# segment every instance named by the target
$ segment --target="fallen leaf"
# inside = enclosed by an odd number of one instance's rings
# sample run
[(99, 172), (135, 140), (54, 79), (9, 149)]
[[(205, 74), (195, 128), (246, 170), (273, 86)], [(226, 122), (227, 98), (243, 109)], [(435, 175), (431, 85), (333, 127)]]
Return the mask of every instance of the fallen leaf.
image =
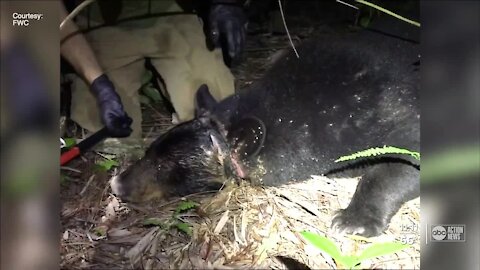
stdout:
[(108, 231), (108, 235), (111, 237), (120, 237), (127, 236), (132, 234), (129, 230), (123, 229), (110, 229), (112, 230)]
[(226, 210), (220, 219), (216, 226), (214, 230), (214, 234), (218, 234), (222, 229), (228, 220), (229, 210)]
[(66, 240), (69, 238), (69, 233), (67, 229), (63, 234), (63, 239)]

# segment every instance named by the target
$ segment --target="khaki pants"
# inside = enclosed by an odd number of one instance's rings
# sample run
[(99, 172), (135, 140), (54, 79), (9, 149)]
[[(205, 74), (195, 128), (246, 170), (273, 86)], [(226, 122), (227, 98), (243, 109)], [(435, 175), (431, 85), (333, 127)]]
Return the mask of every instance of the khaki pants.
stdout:
[[(141, 78), (145, 71), (145, 57), (151, 58), (153, 66), (161, 75), (165, 83), (167, 92), (180, 120), (185, 121), (193, 118), (194, 110), (194, 94), (201, 84), (207, 84), (213, 96), (218, 100), (225, 98), (234, 93), (234, 79), (229, 69), (224, 65), (222, 54), (220, 50), (209, 51), (206, 46), (205, 37), (200, 20), (196, 15), (174, 15), (164, 17), (144, 19), (117, 26), (100, 28), (86, 33), (86, 37), (94, 51), (100, 64), (113, 83), (122, 100), (125, 110), (133, 119), (132, 127), (133, 131), (131, 137), (141, 137), (141, 110), (138, 91), (141, 85)], [(100, 129), (102, 125), (94, 96), (90, 92), (84, 81), (79, 78), (73, 82), (71, 118), (84, 128), (93, 132)]]

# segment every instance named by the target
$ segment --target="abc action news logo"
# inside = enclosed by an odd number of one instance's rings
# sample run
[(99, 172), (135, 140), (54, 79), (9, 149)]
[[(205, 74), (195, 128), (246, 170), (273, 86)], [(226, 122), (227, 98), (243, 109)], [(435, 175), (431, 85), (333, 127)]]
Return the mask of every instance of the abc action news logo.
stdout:
[(431, 230), (431, 237), (430, 237), (432, 242), (465, 242), (465, 225), (453, 224), (449, 224), (447, 225), (443, 224), (441, 225), (432, 225)]

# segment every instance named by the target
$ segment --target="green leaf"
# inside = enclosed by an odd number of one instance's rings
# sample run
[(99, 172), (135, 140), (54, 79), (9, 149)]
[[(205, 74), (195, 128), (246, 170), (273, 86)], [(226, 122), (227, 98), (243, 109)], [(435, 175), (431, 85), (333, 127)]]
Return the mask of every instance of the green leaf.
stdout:
[(110, 170), (113, 167), (115, 167), (119, 165), (120, 164), (116, 161), (112, 159), (106, 159), (103, 161), (97, 162), (99, 169), (106, 171)]
[(385, 255), (392, 253), (402, 250), (410, 246), (395, 242), (388, 242), (386, 243), (379, 243), (373, 244), (364, 250), (363, 251), (358, 258), (359, 260), (360, 261)]
[(74, 138), (64, 138), (65, 146), (67, 148), (69, 148), (76, 144), (76, 139)]
[(179, 223), (175, 223), (173, 226), (177, 228), (179, 230), (185, 233), (190, 236), (192, 235), (192, 231), (191, 227), (188, 223), (180, 222)]
[(104, 226), (101, 226), (94, 228), (93, 231), (95, 235), (100, 237), (102, 236), (106, 236), (107, 232), (107, 228)]
[(345, 265), (346, 266), (350, 267), (351, 266), (347, 265), (349, 263), (348, 258), (345, 262), (345, 258), (341, 253), (337, 246), (332, 241), (325, 237), (311, 232), (303, 231), (305, 232), (301, 232), (301, 235), (309, 242), (314, 246), (319, 249), (325, 252), (333, 258), (337, 263), (341, 263)]
[(154, 102), (158, 102), (162, 100), (159, 90), (157, 89), (150, 83), (142, 87), (142, 93), (146, 96), (153, 100)]
[(69, 181), (71, 180), (71, 176), (70, 178), (69, 176), (64, 174), (60, 174), (60, 183), (63, 187), (64, 186), (68, 184), (68, 180)]
[(361, 268), (359, 264), (359, 266), (355, 266), (360, 263), (358, 256), (343, 256), (342, 259), (341, 264), (347, 268), (350, 269), (359, 269)]
[(175, 212), (176, 213), (178, 213), (186, 211), (197, 207), (198, 205), (198, 203), (191, 201), (183, 201), (176, 207)]
[(145, 104), (146, 105), (151, 103), (150, 99), (146, 96), (141, 94), (139, 96), (139, 100), (141, 104)]
[(151, 81), (153, 77), (153, 73), (149, 70), (146, 70), (142, 76), (141, 80), (141, 84), (143, 85), (147, 84)]
[(164, 222), (159, 218), (147, 218), (141, 223), (145, 226), (158, 226), (162, 228), (167, 228), (167, 226), (165, 222)]

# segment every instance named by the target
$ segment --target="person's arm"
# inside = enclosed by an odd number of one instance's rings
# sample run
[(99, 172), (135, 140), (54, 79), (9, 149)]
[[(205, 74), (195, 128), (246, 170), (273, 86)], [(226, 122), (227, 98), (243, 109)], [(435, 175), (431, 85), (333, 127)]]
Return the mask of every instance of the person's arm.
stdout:
[[(113, 84), (103, 72), (96, 58), (92, 49), (83, 35), (73, 21), (67, 21), (61, 31), (61, 53), (68, 62), (72, 65), (79, 75), (85, 79), (90, 87), (91, 92), (95, 95), (100, 111), (100, 116), (104, 124), (112, 137), (126, 137), (130, 135), (132, 131), (130, 127), (132, 120), (124, 110), (120, 97), (116, 91)], [(67, 17), (67, 12), (63, 4), (61, 4), (61, 19), (62, 21)]]
[[(103, 73), (101, 68), (97, 61), (93, 51), (84, 36), (79, 30), (76, 24), (71, 20), (66, 22), (61, 31), (61, 55), (73, 66), (77, 73), (81, 76), (90, 84)], [(60, 10), (60, 18), (62, 22), (68, 14), (63, 4), (62, 3)]]

